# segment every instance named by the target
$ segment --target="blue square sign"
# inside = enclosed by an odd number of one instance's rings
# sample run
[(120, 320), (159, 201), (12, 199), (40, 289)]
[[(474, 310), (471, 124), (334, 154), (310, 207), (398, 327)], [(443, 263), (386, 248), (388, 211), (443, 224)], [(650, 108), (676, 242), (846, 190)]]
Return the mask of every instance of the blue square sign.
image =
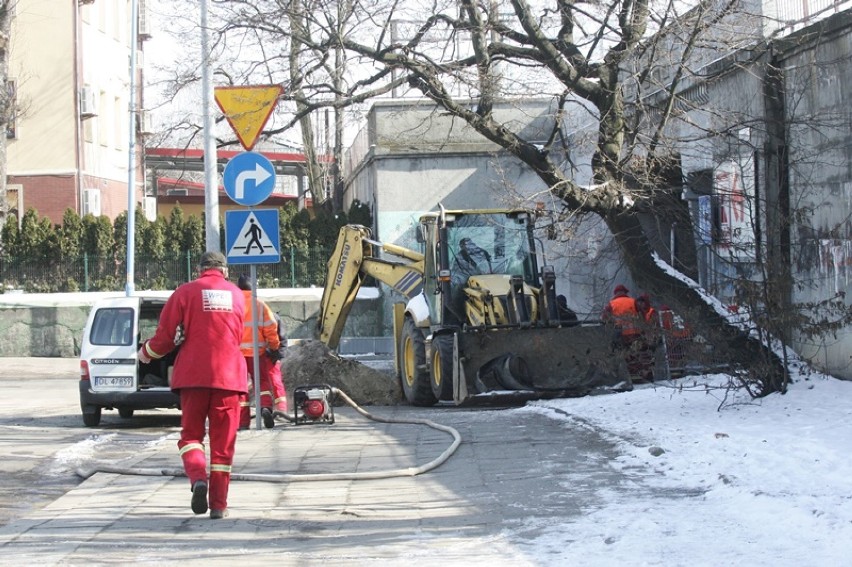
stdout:
[(251, 209), (247, 210), (225, 211), (226, 253), (228, 264), (253, 264), (276, 263), (280, 262), (280, 245), (278, 209)]

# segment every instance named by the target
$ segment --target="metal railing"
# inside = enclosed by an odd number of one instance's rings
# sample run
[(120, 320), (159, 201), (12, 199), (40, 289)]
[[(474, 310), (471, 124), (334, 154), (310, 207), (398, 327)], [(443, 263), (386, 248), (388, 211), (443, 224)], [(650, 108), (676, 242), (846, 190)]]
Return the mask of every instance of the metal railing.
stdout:
[[(33, 293), (108, 291), (124, 291), (127, 270), (125, 258), (102, 257), (85, 254), (83, 256), (70, 258), (37, 258), (0, 255), (0, 283), (3, 291), (13, 289)], [(305, 250), (296, 248), (282, 249), (281, 262), (274, 264), (256, 264), (256, 270), (259, 288), (290, 288), (322, 286), (325, 278), (326, 266), (330, 251), (318, 247)], [(185, 251), (179, 254), (157, 257), (135, 256), (134, 261), (134, 287), (140, 290), (169, 290), (196, 277), (198, 261), (202, 252)], [(251, 266), (239, 264), (230, 266), (230, 278), (234, 281), (243, 273), (248, 274)]]

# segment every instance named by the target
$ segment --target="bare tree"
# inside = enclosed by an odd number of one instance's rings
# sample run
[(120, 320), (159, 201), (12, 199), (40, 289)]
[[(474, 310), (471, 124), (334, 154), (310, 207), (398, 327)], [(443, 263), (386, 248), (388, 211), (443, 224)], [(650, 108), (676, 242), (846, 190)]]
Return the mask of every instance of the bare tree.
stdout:
[[(212, 56), (217, 84), (236, 85), (261, 84), (282, 84), (285, 88), (273, 121), (266, 126), (262, 136), (268, 140), (280, 140), (281, 135), (300, 145), (306, 157), (307, 190), (315, 204), (324, 203), (330, 188), (342, 185), (338, 165), (342, 160), (342, 142), (345, 119), (342, 109), (352, 103), (351, 94), (342, 87), (347, 62), (343, 50), (335, 47), (329, 54), (322, 54), (312, 47), (314, 33), (322, 37), (345, 34), (354, 7), (347, 1), (318, 6), (313, 2), (296, 1), (284, 3), (272, 1), (212, 0), (210, 19), (215, 42)], [(180, 101), (195, 88), (200, 73), (195, 67), (196, 58), (183, 56), (166, 66), (169, 77), (158, 83), (164, 103), (185, 107)], [(196, 32), (196, 23), (193, 19), (198, 4), (190, 0), (176, 0), (159, 7), (172, 35), (191, 50), (192, 42), (185, 43), (186, 36)], [(191, 145), (200, 132), (200, 119), (195, 116), (184, 114), (169, 121), (168, 131), (160, 138), (181, 145)], [(218, 131), (217, 144), (221, 147), (235, 144), (237, 139), (223, 129)], [(333, 109), (333, 134), (327, 120), (327, 109)], [(337, 211), (343, 205), (339, 200), (326, 203)]]
[[(653, 207), (658, 216), (669, 214), (688, 227), (690, 216), (679, 214), (678, 197), (666, 191), (665, 177), (676, 167), (677, 155), (666, 138), (683, 102), (681, 81), (692, 78), (690, 66), (704, 54), (735, 51), (746, 41), (754, 42), (755, 17), (736, 2), (703, 1), (682, 14), (675, 3), (652, 3), (648, 0), (581, 2), (569, 0), (532, 4), (524, 0), (511, 0), (507, 3), (461, 0), (455, 9), (435, 9), (404, 41), (392, 42), (383, 34), (400, 15), (391, 8), (370, 20), (381, 33), (328, 37), (325, 44), (314, 43), (317, 51), (342, 47), (353, 57), (373, 61), (378, 72), (389, 69), (447, 113), (460, 119), (532, 169), (571, 217), (599, 216), (608, 227), (635, 282), (697, 322), (725, 356), (749, 369), (753, 391), (758, 395), (784, 388), (786, 371), (762, 341), (733, 326), (695, 288), (662, 267), (655, 256), (654, 245), (643, 226), (640, 213)], [(591, 113), (598, 124), (591, 157), (592, 187), (577, 185), (565, 164), (572, 149), (562, 136), (562, 124), (556, 120), (546, 143), (525, 138), (510, 124), (501, 122), (495, 110), (495, 102), (522, 91), (531, 77), (537, 89), (545, 84), (563, 112), (579, 103)], [(448, 45), (460, 36), (471, 49), (452, 52)], [(448, 37), (446, 46), (438, 50), (432, 42), (436, 36)], [(663, 80), (654, 72), (661, 68), (667, 72)], [(720, 26), (728, 31), (722, 37), (717, 33)], [(649, 98), (648, 91), (660, 93)]]
[[(785, 389), (786, 369), (767, 345), (784, 332), (772, 327), (769, 336), (757, 336), (733, 324), (696, 287), (661, 264), (654, 239), (643, 222), (648, 212), (691, 236), (696, 230), (680, 197), (680, 153), (685, 144), (708, 138), (733, 145), (743, 129), (766, 123), (767, 110), (707, 109), (703, 94), (717, 59), (732, 56), (737, 69), (752, 66), (771, 76), (774, 63), (767, 54), (760, 3), (750, 0), (699, 0), (685, 5), (675, 0), (505, 0), (439, 0), (416, 2), (385, 0), (300, 0), (292, 3), (269, 0), (213, 0), (220, 10), (220, 53), (239, 51), (239, 62), (229, 64), (228, 74), (246, 80), (262, 75), (287, 85), (290, 116), (276, 123), (268, 134), (284, 133), (301, 124), (306, 148), (313, 148), (308, 118), (327, 108), (335, 109), (335, 158), (339, 164), (340, 125), (346, 109), (357, 109), (366, 101), (394, 93), (426, 97), (444, 114), (460, 120), (534, 171), (556, 203), (561, 220), (597, 218), (606, 224), (635, 283), (688, 316), (731, 362), (748, 369), (745, 379), (756, 396)], [(503, 102), (530, 96), (550, 96), (557, 108), (550, 133), (543, 139), (531, 139), (495, 110)], [(574, 175), (587, 138), (566, 134), (565, 118), (583, 111), (597, 130), (589, 132), (591, 183), (579, 184)], [(763, 304), (780, 294), (766, 283)], [(767, 130), (754, 146), (771, 141), (776, 134)], [(772, 107), (773, 92), (765, 92), (762, 107)], [(786, 224), (785, 211), (775, 214), (776, 225)], [(772, 281), (765, 273), (759, 281)]]

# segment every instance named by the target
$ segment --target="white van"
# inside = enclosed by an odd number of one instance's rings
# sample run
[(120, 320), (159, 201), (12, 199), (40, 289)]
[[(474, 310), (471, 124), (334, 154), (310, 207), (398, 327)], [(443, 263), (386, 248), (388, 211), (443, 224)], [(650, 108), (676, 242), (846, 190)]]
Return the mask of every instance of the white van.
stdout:
[(154, 293), (149, 296), (127, 296), (102, 299), (93, 306), (83, 333), (80, 358), (80, 401), (84, 425), (92, 427), (100, 424), (102, 409), (117, 410), (121, 418), (131, 418), (136, 410), (179, 407), (179, 397), (171, 391), (169, 385), (173, 363), (179, 348), (175, 349), (165, 357), (147, 364), (140, 364), (136, 357), (141, 343), (153, 336), (163, 307), (171, 292)]

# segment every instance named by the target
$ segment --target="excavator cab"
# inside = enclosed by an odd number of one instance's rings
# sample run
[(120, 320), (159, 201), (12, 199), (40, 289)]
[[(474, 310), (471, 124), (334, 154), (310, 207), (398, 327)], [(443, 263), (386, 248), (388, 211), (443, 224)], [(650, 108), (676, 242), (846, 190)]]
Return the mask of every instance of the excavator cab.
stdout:
[(540, 287), (540, 277), (533, 233), (533, 223), (527, 211), (484, 211), (446, 212), (421, 216), (421, 239), (425, 246), (425, 274), (438, 274), (431, 282), (426, 278), (427, 297), (432, 324), (473, 325), (510, 323), (509, 306), (503, 299), (510, 294), (511, 285), (520, 286), (527, 294), (528, 311), (534, 314), (538, 311), (537, 291)]

